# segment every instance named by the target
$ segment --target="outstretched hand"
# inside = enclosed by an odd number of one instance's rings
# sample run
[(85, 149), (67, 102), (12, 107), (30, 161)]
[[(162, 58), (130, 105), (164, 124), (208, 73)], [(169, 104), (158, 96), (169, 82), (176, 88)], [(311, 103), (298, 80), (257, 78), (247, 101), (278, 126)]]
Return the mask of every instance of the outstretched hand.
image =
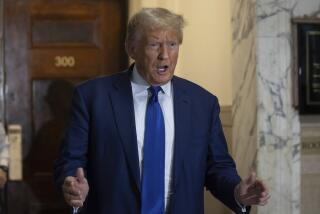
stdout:
[(259, 205), (263, 206), (267, 204), (270, 197), (268, 190), (266, 186), (263, 182), (262, 180), (257, 179), (257, 177), (255, 173), (251, 173), (249, 177), (242, 181), (236, 186), (235, 191), (235, 197), (240, 204), (248, 206), (253, 205)]
[(89, 190), (89, 186), (87, 180), (84, 175), (84, 171), (83, 168), (78, 168), (75, 176), (69, 176), (65, 178), (62, 188), (65, 200), (70, 206), (77, 207), (82, 207), (85, 200), (87, 196)]

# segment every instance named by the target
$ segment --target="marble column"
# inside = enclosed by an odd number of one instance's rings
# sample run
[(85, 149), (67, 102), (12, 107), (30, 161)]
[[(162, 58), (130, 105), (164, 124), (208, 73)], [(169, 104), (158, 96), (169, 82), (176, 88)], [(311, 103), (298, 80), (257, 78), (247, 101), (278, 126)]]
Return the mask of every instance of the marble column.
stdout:
[(300, 124), (298, 112), (292, 106), (292, 92), (293, 52), (292, 18), (301, 17), (320, 17), (320, 0), (231, 0), (232, 10), (233, 45), (232, 52), (233, 87), (233, 134), (232, 153), (236, 160), (240, 174), (244, 177), (253, 169), (265, 180), (270, 189), (272, 197), (267, 206), (255, 208), (252, 213), (267, 213), (295, 214), (301, 213), (300, 192)]
[(232, 14), (232, 36), (233, 40), (232, 49), (232, 68), (233, 76), (232, 87), (233, 93), (232, 112), (233, 124), (231, 152), (237, 163), (239, 173), (243, 177), (247, 175), (251, 169), (255, 167), (257, 148), (257, 103), (256, 76), (256, 50), (255, 13), (255, 0), (231, 0)]
[(257, 160), (257, 170), (259, 175), (267, 180), (272, 196), (270, 203), (267, 207), (258, 209), (258, 213), (286, 213), (291, 214), (300, 213), (300, 125), (298, 113), (292, 106), (292, 92), (293, 50), (291, 24), (292, 12), (296, 4), (295, 0), (274, 1), (269, 1), (257, 0), (256, 9), (256, 17), (257, 33), (256, 37), (257, 47), (257, 68), (256, 72), (257, 84), (257, 104), (258, 108), (257, 115), (257, 131), (258, 135), (257, 140), (258, 149)]

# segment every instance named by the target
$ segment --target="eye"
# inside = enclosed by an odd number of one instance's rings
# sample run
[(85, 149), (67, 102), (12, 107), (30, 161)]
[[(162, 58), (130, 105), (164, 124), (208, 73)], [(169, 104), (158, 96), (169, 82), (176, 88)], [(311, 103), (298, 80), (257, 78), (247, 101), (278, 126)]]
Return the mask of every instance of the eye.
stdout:
[(169, 45), (170, 48), (176, 48), (178, 45), (178, 43), (176, 42), (170, 42)]
[(149, 44), (148, 42), (148, 47), (155, 49), (159, 47), (159, 43), (155, 42), (150, 42)]

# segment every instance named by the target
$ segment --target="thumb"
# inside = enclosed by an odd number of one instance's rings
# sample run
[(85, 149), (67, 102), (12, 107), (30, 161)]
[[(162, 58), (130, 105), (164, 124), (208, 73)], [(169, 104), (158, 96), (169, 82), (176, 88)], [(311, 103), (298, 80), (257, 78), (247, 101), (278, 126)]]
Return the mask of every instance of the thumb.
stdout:
[(84, 171), (82, 167), (78, 168), (77, 167), (76, 176), (77, 180), (81, 183), (85, 182), (85, 180)]
[(249, 186), (255, 183), (256, 179), (256, 173), (255, 172), (251, 172), (249, 176), (245, 181), (245, 183), (248, 187)]
[(249, 176), (250, 177), (248, 177), (244, 180), (243, 181), (241, 186), (240, 184), (240, 190), (241, 194), (243, 194), (247, 192), (249, 187), (255, 183), (256, 179), (256, 174), (255, 172), (251, 172)]

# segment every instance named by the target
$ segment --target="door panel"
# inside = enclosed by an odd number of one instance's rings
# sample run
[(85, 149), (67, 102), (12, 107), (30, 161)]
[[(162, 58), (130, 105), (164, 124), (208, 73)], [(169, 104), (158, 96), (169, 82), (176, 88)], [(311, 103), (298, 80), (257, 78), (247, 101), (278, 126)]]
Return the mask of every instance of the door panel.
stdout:
[(52, 179), (52, 166), (58, 150), (63, 129), (65, 125), (73, 87), (79, 82), (98, 75), (109, 74), (120, 71), (127, 67), (127, 59), (123, 45), (127, 15), (127, 4), (125, 0), (61, 0), (57, 1), (47, 0), (4, 0), (5, 20), (5, 70), (6, 74), (5, 109), (6, 124), (16, 123), (22, 125), (23, 141), (23, 171), (24, 179), (20, 182), (8, 182), (7, 200), (8, 214), (47, 213), (69, 213), (70, 210), (63, 201), (63, 197), (54, 190)]

